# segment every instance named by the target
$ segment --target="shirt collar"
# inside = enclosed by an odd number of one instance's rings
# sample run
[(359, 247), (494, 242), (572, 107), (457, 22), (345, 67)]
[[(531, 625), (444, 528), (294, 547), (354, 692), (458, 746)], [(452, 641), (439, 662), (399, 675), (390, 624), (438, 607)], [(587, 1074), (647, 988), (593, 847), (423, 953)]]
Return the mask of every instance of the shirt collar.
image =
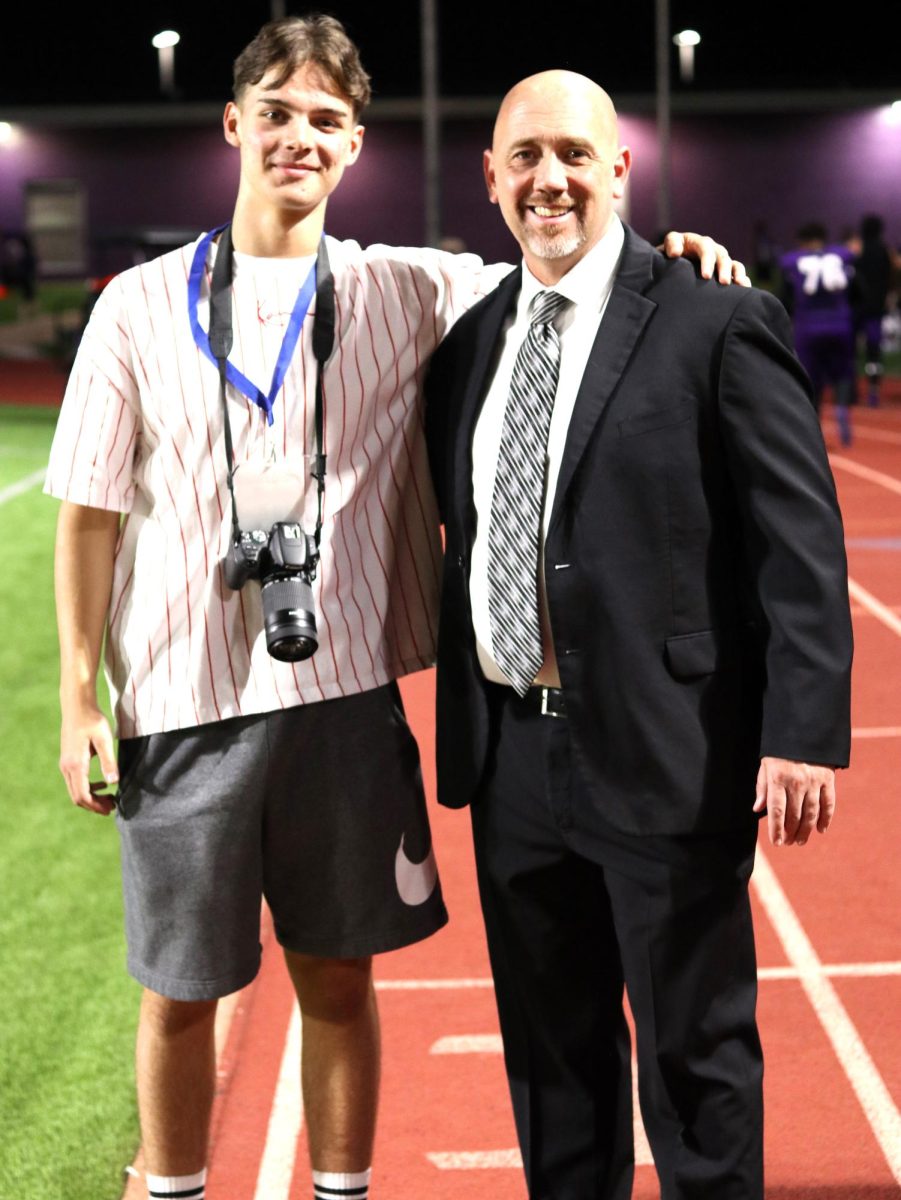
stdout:
[(551, 290), (563, 296), (576, 305), (586, 305), (591, 311), (600, 312), (611, 290), (625, 239), (624, 228), (618, 216), (614, 214), (608, 229), (601, 239), (552, 287), (540, 282), (532, 273), (524, 261), (522, 265), (522, 286), (517, 309), (519, 313), (526, 312), (538, 291)]

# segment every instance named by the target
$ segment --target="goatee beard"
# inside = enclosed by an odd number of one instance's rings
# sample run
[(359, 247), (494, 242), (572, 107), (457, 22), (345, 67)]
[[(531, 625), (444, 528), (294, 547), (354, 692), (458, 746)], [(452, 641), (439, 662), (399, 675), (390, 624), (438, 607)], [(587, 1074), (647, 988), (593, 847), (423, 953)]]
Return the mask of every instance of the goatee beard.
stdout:
[(522, 222), (523, 241), (531, 253), (540, 259), (553, 260), (568, 257), (577, 251), (585, 243), (585, 231), (581, 223), (577, 221), (576, 231), (564, 235), (543, 234)]

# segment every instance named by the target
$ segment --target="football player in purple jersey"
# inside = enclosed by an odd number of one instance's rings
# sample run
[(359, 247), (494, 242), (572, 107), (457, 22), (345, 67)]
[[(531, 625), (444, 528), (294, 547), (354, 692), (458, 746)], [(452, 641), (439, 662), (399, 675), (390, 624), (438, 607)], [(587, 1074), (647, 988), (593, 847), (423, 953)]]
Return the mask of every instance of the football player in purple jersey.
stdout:
[(815, 404), (819, 413), (824, 387), (832, 385), (841, 442), (846, 446), (852, 442), (850, 407), (855, 398), (855, 341), (851, 289), (854, 272), (854, 254), (847, 246), (827, 243), (826, 227), (811, 221), (797, 230), (798, 248), (782, 256), (783, 300), (792, 316), (797, 353), (811, 380)]

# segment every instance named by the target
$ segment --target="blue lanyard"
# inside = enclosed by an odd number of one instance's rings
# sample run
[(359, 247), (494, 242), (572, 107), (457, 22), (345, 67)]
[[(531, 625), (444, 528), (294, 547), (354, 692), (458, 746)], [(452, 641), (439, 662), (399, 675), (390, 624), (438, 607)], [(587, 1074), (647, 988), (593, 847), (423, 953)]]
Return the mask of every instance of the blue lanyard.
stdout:
[[(282, 385), (297, 344), (306, 315), (316, 290), (317, 278), (316, 263), (314, 263), (298, 293), (280, 349), (268, 394), (263, 392), (230, 362), (226, 362), (226, 374), (229, 382), (266, 413), (268, 424), (273, 425), (273, 406)], [(198, 306), (209, 247), (215, 237), (225, 229), (225, 224), (213, 230), (202, 238), (195, 251), (188, 279), (188, 314), (193, 336), (197, 345), (213, 364), (217, 366), (217, 360), (212, 351), (208, 332), (203, 329), (198, 318)]]

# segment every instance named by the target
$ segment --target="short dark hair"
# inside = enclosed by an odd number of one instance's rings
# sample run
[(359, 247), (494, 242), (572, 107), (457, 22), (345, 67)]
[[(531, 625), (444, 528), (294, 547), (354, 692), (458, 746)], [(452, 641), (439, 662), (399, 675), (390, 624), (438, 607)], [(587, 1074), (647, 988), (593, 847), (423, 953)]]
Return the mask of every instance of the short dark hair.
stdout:
[(355, 119), (363, 111), (371, 96), (370, 78), (361, 63), (358, 50), (337, 18), (320, 14), (310, 14), (304, 17), (287, 17), (266, 23), (234, 62), (233, 93), (236, 101), (240, 101), (243, 92), (249, 87), (259, 83), (270, 69), (281, 68), (271, 86), (282, 87), (298, 67), (310, 62), (321, 70), (351, 103)]
[(825, 225), (817, 221), (809, 221), (803, 225), (798, 229), (796, 234), (798, 241), (805, 243), (810, 242), (826, 242), (828, 238), (828, 233)]

